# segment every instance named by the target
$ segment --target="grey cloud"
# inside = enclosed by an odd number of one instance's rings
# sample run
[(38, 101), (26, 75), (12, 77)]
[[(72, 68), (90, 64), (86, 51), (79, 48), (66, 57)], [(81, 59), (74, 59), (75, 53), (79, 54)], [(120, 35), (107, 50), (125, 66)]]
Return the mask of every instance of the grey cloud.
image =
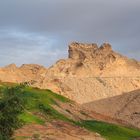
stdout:
[[(49, 65), (53, 63), (60, 58), (65, 58), (67, 54), (67, 44), (72, 41), (91, 42), (96, 42), (100, 44), (104, 42), (109, 42), (113, 45), (114, 49), (124, 54), (135, 58), (140, 60), (140, 46), (139, 48), (140, 40), (140, 27), (139, 29), (140, 21), (140, 0), (127, 1), (129, 0), (119, 0), (115, 1), (109, 0), (66, 0), (23, 0), (0, 0), (0, 48), (1, 50), (0, 55), (0, 59), (5, 61), (0, 62), (1, 65), (9, 63), (14, 60), (17, 64), (26, 63), (40, 63), (45, 65)], [(10, 54), (6, 56), (3, 55)]]

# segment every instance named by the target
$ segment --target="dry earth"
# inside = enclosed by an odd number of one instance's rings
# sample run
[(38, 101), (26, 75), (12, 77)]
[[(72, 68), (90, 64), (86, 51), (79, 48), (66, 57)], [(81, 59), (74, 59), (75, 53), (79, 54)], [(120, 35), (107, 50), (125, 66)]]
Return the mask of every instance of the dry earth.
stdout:
[(123, 95), (116, 96), (109, 98), (99, 100), (84, 104), (83, 106), (87, 107), (85, 108), (90, 108), (90, 109), (102, 114), (126, 121), (134, 126), (139, 127), (140, 129), (140, 90), (136, 90), (136, 91), (131, 92), (123, 94)]
[[(20, 138), (23, 137), (28, 139), (26, 140), (35, 140), (39, 139), (44, 140), (104, 140), (99, 134), (93, 133), (90, 132), (80, 127), (76, 126), (73, 125), (65, 122), (57, 121), (53, 121), (52, 123), (48, 123), (45, 125), (44, 126), (35, 124), (29, 125), (27, 125), (20, 129), (16, 131), (15, 135)], [(16, 139), (18, 140), (18, 138)]]

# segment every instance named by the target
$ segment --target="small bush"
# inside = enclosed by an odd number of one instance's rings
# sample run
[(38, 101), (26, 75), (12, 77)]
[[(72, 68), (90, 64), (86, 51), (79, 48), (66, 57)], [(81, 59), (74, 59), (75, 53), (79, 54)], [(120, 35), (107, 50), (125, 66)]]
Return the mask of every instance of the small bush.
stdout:
[(33, 137), (35, 140), (39, 140), (40, 136), (39, 134), (34, 134)]

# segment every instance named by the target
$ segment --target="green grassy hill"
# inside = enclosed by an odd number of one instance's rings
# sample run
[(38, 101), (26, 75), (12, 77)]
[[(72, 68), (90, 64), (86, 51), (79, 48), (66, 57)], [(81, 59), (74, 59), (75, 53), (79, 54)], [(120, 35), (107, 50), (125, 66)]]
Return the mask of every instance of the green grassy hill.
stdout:
[(93, 120), (84, 120), (86, 121), (82, 121), (78, 124), (80, 125), (91, 131), (99, 133), (100, 135), (104, 137), (108, 140), (132, 140), (138, 137), (140, 137), (140, 131), (136, 129), (129, 128), (116, 125), (112, 124), (111, 124), (104, 122)]
[[(1, 94), (7, 86), (14, 86), (15, 88), (14, 92), (17, 92), (17, 95), (21, 97), (24, 100), (25, 104), (24, 111), (23, 113), (19, 115), (19, 117), (24, 123), (24, 125), (31, 124), (33, 123), (36, 124), (44, 125), (46, 121), (47, 122), (50, 122), (54, 120), (60, 120), (66, 122), (71, 123), (78, 126), (83, 127), (88, 130), (92, 132), (96, 132), (98, 133), (106, 139), (109, 140), (132, 140), (136, 138), (140, 137), (140, 130), (135, 129), (133, 128), (129, 128), (108, 123), (94, 120), (83, 120), (79, 121), (73, 120), (66, 116), (64, 115), (66, 114), (61, 113), (54, 108), (53, 105), (59, 106), (58, 101), (64, 103), (69, 103), (73, 104), (73, 101), (70, 100), (49, 90), (43, 90), (26, 86), (19, 86), (15, 85), (1, 84)], [(21, 88), (19, 89), (21, 90), (17, 90), (17, 87)]]

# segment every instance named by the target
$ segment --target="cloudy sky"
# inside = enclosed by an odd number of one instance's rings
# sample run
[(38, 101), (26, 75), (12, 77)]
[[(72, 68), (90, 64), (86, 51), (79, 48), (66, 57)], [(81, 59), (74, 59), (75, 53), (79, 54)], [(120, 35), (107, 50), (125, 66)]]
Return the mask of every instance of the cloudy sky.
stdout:
[(15, 63), (20, 66), (23, 63), (38, 63), (49, 67), (53, 63), (60, 58), (67, 58), (67, 47), (69, 43), (73, 41), (86, 42), (92, 43), (95, 42), (100, 45), (104, 42), (109, 42), (115, 50), (122, 53), (127, 56), (140, 60), (140, 0), (0, 0), (0, 66), (6, 65), (10, 63)]

